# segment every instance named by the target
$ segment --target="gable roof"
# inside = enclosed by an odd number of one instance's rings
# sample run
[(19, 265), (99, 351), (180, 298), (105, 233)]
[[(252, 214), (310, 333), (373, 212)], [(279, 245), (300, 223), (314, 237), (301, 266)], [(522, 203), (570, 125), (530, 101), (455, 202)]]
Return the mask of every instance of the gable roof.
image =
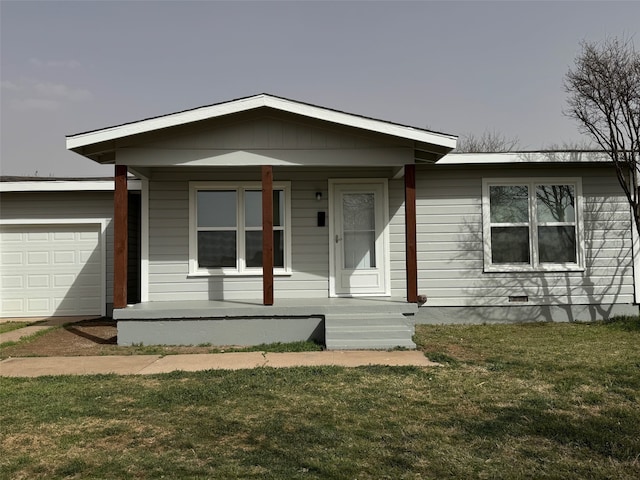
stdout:
[(325, 121), (339, 125), (357, 128), (375, 133), (384, 134), (415, 141), (416, 149), (429, 151), (434, 147), (442, 157), (456, 146), (457, 136), (386, 121), (309, 104), (263, 93), (252, 96), (155, 117), (96, 130), (66, 136), (66, 148), (75, 152), (86, 155), (83, 148), (132, 136), (233, 114), (265, 107), (306, 117)]

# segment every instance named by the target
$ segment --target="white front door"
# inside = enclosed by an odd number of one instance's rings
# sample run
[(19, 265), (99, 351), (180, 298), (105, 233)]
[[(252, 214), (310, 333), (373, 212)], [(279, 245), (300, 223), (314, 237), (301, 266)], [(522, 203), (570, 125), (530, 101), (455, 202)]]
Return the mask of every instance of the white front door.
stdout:
[(351, 180), (332, 180), (330, 184), (332, 206), (331, 211), (333, 220), (331, 224), (332, 230), (330, 239), (331, 273), (330, 292), (331, 296), (350, 296), (389, 295), (389, 284), (387, 215), (386, 180), (368, 180), (362, 183)]

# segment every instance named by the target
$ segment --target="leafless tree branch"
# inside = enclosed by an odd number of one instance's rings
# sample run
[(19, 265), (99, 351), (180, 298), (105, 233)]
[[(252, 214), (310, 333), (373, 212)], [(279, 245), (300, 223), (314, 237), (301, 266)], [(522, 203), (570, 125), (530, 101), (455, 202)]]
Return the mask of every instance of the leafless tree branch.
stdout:
[(497, 132), (486, 130), (482, 135), (469, 134), (465, 135), (461, 135), (455, 152), (464, 153), (478, 153), (482, 152), (495, 153), (509, 152), (518, 148), (519, 142), (519, 138), (509, 138)]
[(624, 40), (610, 38), (600, 43), (592, 42), (582, 42), (582, 49), (573, 66), (566, 75), (564, 85), (568, 96), (565, 114), (578, 121), (580, 131), (589, 136), (602, 150), (608, 154), (614, 165), (619, 182), (631, 207), (636, 225), (640, 229), (640, 56), (630, 39)]

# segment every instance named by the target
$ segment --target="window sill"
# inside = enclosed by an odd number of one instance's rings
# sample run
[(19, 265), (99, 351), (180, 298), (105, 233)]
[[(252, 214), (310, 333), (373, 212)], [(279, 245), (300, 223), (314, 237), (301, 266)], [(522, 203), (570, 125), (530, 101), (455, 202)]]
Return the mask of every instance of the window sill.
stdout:
[[(252, 271), (246, 271), (242, 272), (234, 271), (197, 271), (188, 273), (187, 278), (217, 277), (262, 277), (262, 270), (258, 271), (254, 270)], [(294, 273), (289, 270), (277, 269), (279, 270), (274, 270), (274, 277), (283, 277), (290, 276)]]
[(535, 267), (531, 266), (503, 265), (498, 266), (494, 265), (489, 266), (485, 266), (482, 273), (551, 273), (555, 272), (559, 273), (566, 272), (585, 272), (585, 267), (578, 265), (557, 265), (539, 266)]

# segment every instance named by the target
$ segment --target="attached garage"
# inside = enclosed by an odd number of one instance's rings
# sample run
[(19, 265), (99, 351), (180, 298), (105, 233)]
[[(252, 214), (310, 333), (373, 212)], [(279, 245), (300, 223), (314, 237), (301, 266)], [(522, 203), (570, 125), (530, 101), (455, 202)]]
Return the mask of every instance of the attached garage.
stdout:
[(105, 254), (102, 238), (102, 228), (101, 224), (0, 225), (0, 317), (15, 317), (77, 315), (102, 315), (104, 306)]
[[(41, 177), (0, 177), (0, 317), (31, 317), (93, 315), (111, 315), (113, 291), (113, 178), (80, 179)], [(140, 247), (138, 231), (140, 227), (140, 181), (129, 180), (130, 277), (131, 304), (140, 300)]]

